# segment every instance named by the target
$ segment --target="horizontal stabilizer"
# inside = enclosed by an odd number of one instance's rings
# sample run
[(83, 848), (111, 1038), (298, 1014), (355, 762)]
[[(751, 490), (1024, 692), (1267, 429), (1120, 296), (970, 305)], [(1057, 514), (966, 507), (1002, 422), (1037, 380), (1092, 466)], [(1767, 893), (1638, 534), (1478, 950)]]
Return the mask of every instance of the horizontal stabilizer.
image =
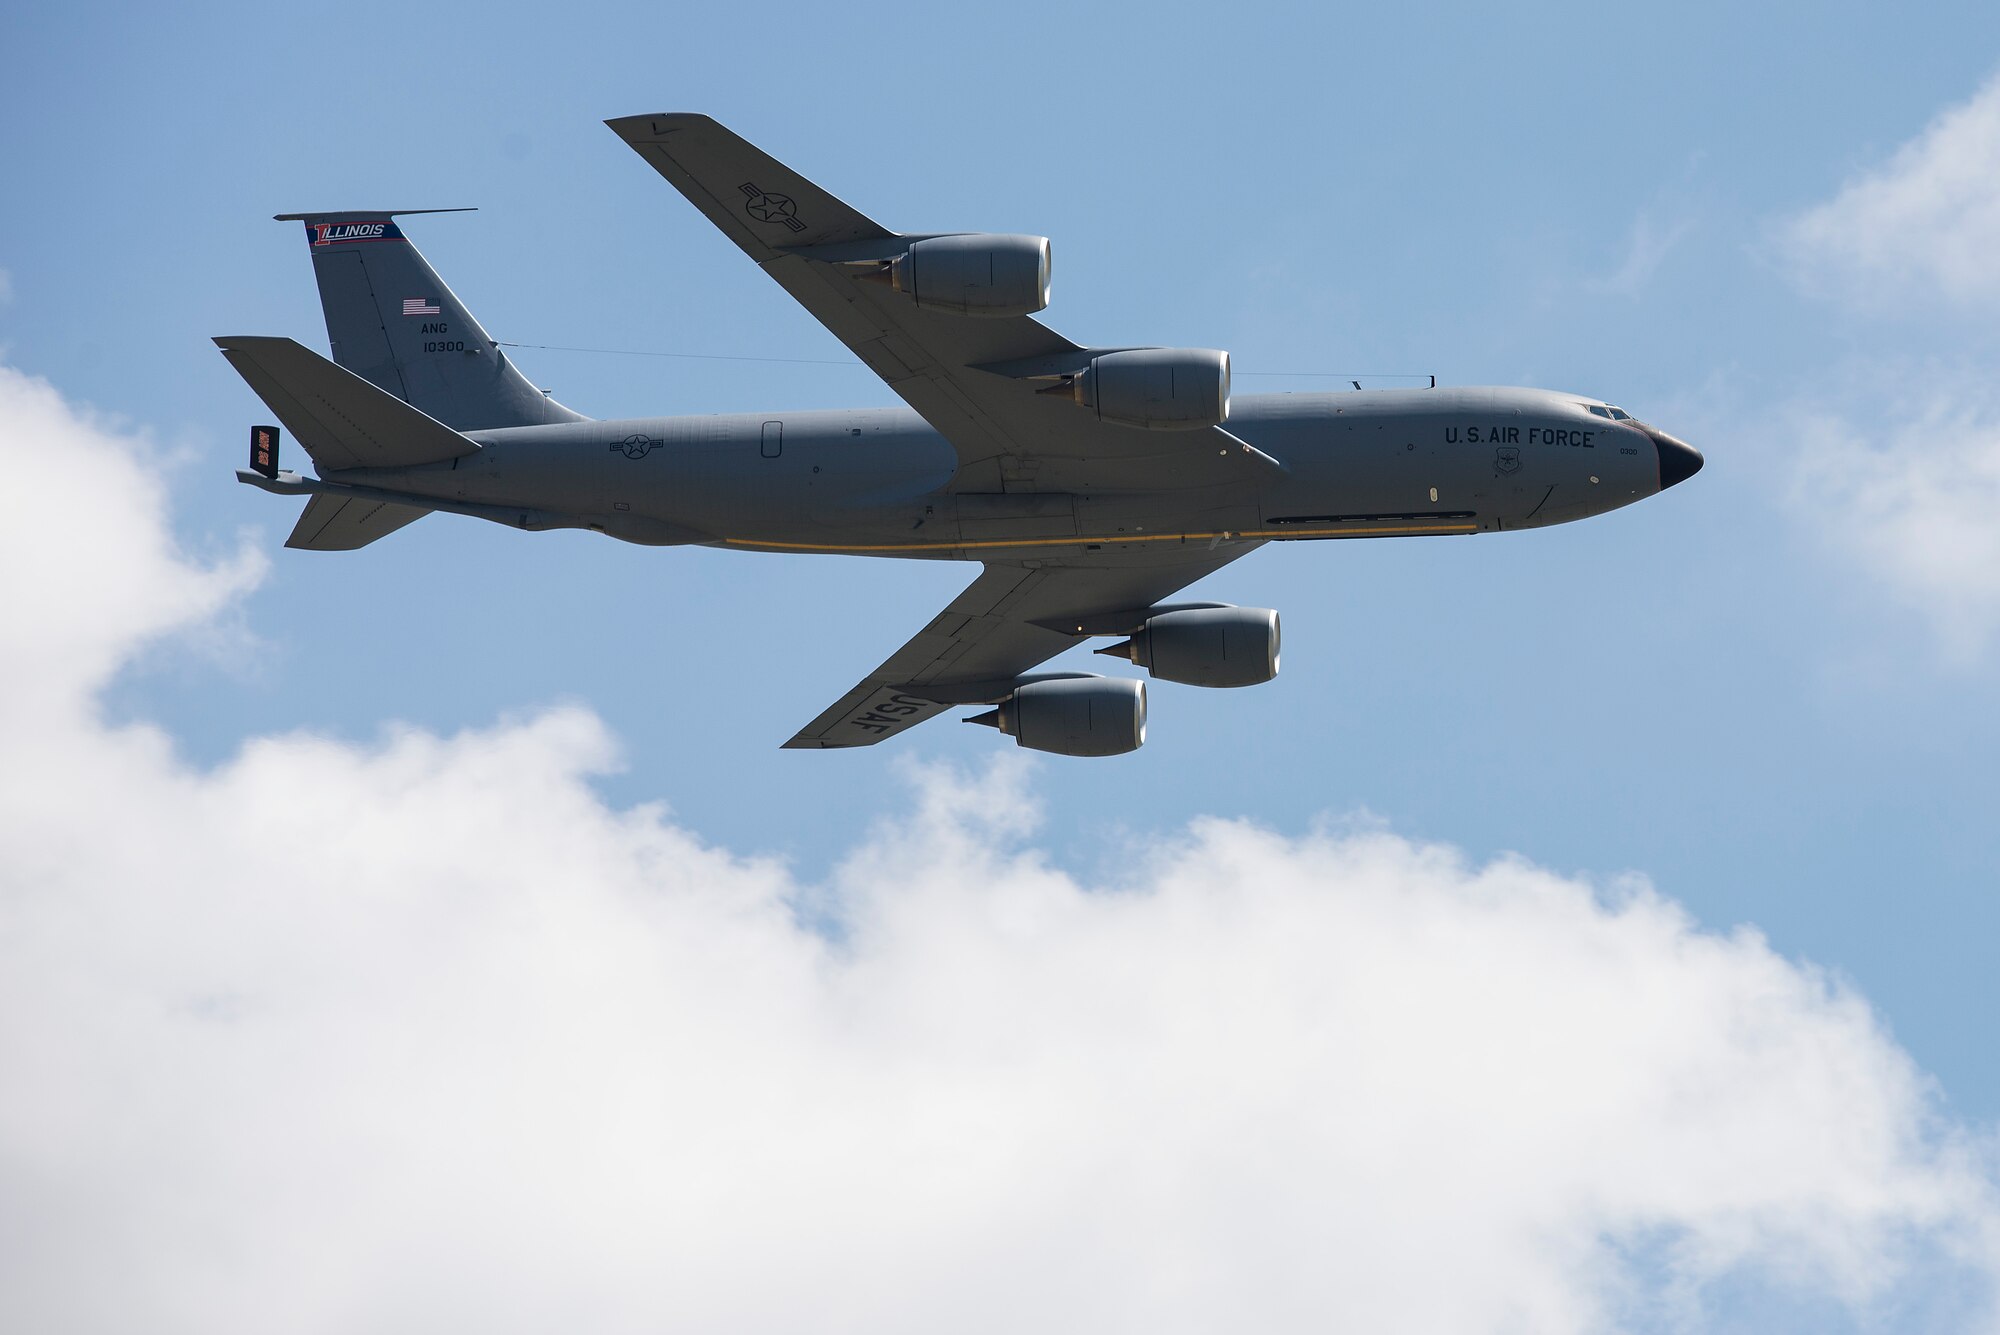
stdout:
[(309, 223), (324, 221), (336, 221), (357, 218), (372, 218), (389, 219), (397, 217), (455, 212), (478, 211), (471, 207), (399, 210), (346, 210), (272, 215), (275, 221), (303, 221)]
[(361, 468), (401, 468), (436, 463), (476, 453), (476, 443), (401, 400), (290, 339), (281, 337), (235, 336), (214, 339), (227, 359), (324, 472)]
[(331, 551), (356, 550), (430, 513), (429, 509), (334, 493), (321, 493), (313, 495), (285, 545), (293, 549)]

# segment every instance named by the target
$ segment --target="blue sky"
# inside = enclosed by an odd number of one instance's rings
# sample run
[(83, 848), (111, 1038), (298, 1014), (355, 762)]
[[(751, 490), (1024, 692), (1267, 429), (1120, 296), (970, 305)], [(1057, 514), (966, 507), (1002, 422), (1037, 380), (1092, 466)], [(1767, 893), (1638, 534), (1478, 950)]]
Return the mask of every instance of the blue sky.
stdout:
[[(1086, 884), (1119, 884), (1202, 817), (1251, 822), (1288, 838), (1370, 824), (1486, 862), (1505, 853), (1608, 890), (1639, 874), (1713, 933), (1744, 926), (1854, 988), (1933, 1085), (1938, 1113), (1974, 1135), (2000, 1118), (1990, 1019), (2000, 1008), (1996, 747), (2000, 749), (2000, 397), (1989, 386), (2000, 292), (2000, 194), (2000, 10), (1940, 3), (1917, 22), (1877, 5), (1672, 7), (1428, 5), (1346, 12), (1277, 5), (938, 10), (454, 7), (385, 14), (260, 7), (59, 7), (0, 20), (0, 170), (13, 205), (0, 229), (0, 360), (149, 446), (178, 540), (196, 562), (264, 550), (269, 570), (204, 623), (133, 650), (102, 694), (111, 721), (154, 721), (196, 770), (298, 728), (367, 747), (403, 726), (447, 735), (572, 704), (597, 717), (621, 760), (586, 783), (614, 809), (659, 802), (697, 844), (783, 859), (806, 887), (905, 838), (937, 773), (982, 773), (1000, 738), (944, 721), (865, 753), (791, 754), (777, 744), (899, 644), (971, 576), (959, 565), (640, 549), (573, 532), (530, 536), (440, 516), (352, 555), (283, 552), (293, 507), (232, 482), (244, 426), (263, 411), (207, 342), (218, 333), (286, 334), (323, 347), (324, 329), (292, 210), (477, 205), (480, 213), (409, 221), (408, 234), (500, 340), (848, 364), (520, 353), (527, 373), (591, 416), (889, 404), (894, 398), (598, 123), (643, 110), (705, 110), (893, 227), (1046, 233), (1056, 246), (1054, 326), (1078, 341), (1228, 347), (1242, 394), (1339, 386), (1300, 374), (1436, 373), (1441, 383), (1544, 385), (1610, 399), (1698, 445), (1706, 471), (1662, 498), (1587, 523), (1491, 538), (1270, 547), (1203, 583), (1198, 594), (1282, 610), (1285, 674), (1253, 692), (1154, 687), (1147, 748), (1107, 764), (1045, 759), (1018, 780), (1042, 813), (1031, 854)], [(91, 475), (78, 469), (46, 504), (85, 533), (97, 522)], [(309, 839), (319, 818), (308, 799), (284, 818)]]

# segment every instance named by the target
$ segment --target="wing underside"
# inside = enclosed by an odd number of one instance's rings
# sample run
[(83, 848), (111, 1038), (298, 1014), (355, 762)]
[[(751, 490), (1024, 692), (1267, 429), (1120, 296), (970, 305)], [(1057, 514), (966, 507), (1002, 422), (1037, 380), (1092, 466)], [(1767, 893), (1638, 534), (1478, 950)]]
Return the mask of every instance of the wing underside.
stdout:
[(1121, 634), (1137, 627), (1154, 604), (1255, 548), (1246, 542), (1217, 550), (1201, 561), (1114, 568), (1034, 567), (993, 563), (944, 610), (864, 680), (785, 743), (787, 748), (838, 748), (873, 745), (958, 705), (992, 702), (1008, 695), (1023, 675), (1092, 634)]

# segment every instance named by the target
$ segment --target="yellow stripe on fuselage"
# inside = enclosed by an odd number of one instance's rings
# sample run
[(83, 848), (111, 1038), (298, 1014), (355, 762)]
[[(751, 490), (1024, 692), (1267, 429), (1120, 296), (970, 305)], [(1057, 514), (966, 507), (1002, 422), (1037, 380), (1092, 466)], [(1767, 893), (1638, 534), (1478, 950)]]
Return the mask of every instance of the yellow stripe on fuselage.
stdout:
[(841, 544), (789, 542), (726, 537), (724, 545), (758, 549), (818, 553), (884, 553), (1090, 546), (1166, 542), (1232, 541), (1250, 539), (1325, 539), (1422, 535), (1464, 535), (1479, 532), (1477, 524), (1336, 530), (1301, 530), (1297, 528), (1081, 537), (1059, 537), (945, 542), (878, 544)]

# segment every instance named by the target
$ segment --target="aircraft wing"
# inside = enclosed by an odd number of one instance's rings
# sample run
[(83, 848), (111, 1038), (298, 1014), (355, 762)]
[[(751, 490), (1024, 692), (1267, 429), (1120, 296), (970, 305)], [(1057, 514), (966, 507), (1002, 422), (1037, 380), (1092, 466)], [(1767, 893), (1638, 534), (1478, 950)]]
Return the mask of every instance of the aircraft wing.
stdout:
[[(1069, 461), (1061, 476), (1074, 486), (1077, 466), (1146, 463), (1149, 487), (1215, 485), (1260, 479), (1281, 466), (1219, 427), (1182, 431), (1153, 431), (1100, 421), (1074, 406), (1036, 393), (1048, 384), (1026, 376), (1080, 371), (1090, 352), (1028, 316), (970, 317), (921, 308), (903, 294), (864, 278), (872, 261), (891, 259), (921, 236), (893, 233), (703, 114), (676, 113), (611, 119), (609, 126), (948, 440), (959, 454), (962, 491), (1032, 490), (1045, 461)], [(1041, 480), (1062, 489), (1053, 468)]]
[(1117, 567), (1034, 567), (994, 563), (922, 630), (859, 684), (785, 743), (786, 748), (842, 748), (881, 742), (956, 705), (990, 703), (1007, 696), (1025, 673), (1089, 636), (1136, 632), (1155, 603), (1254, 549), (1259, 543), (1237, 543), (1190, 560), (1185, 557)]

